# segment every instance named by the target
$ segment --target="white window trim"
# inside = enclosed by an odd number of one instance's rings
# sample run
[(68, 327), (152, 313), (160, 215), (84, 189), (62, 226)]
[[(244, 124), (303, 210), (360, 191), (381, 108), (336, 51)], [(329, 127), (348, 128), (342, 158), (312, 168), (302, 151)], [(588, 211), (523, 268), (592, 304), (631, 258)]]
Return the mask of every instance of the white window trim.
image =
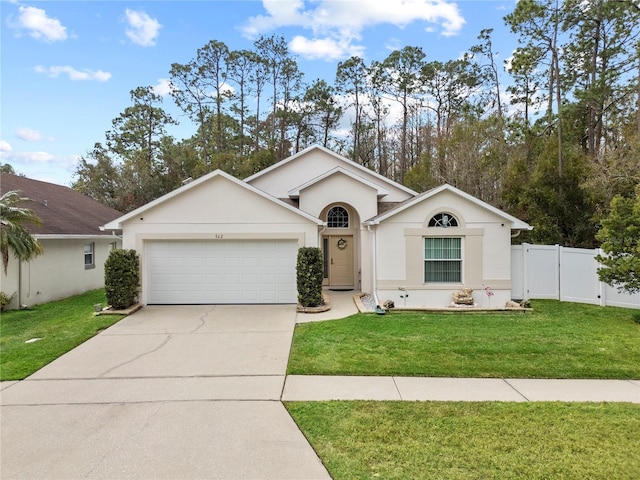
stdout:
[[(95, 268), (95, 242), (90, 242), (92, 243), (85, 243), (84, 246), (84, 268), (87, 269), (91, 269)], [(90, 255), (91, 263), (87, 263), (87, 256)], [(90, 250), (88, 253), (87, 248), (88, 246)]]

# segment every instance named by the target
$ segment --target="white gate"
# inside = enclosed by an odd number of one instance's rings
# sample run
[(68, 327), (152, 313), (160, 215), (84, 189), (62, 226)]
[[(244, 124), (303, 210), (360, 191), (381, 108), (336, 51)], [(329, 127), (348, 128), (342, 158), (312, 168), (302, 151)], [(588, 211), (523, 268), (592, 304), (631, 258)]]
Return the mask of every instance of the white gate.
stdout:
[(620, 293), (615, 289), (599, 281), (597, 271), (599, 264), (594, 258), (603, 252), (598, 249), (582, 249), (543, 245), (525, 244), (512, 246), (511, 255), (512, 283), (512, 297), (519, 299), (557, 299), (563, 301), (634, 308), (640, 308), (640, 293), (634, 294)]

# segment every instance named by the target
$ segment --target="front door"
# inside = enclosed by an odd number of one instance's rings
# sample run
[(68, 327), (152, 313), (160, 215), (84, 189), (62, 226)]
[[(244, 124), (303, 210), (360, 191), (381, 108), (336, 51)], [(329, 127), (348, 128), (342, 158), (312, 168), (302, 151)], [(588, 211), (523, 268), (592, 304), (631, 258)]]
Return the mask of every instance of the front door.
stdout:
[(354, 287), (354, 281), (353, 246), (353, 235), (344, 235), (342, 236), (332, 236), (328, 237), (329, 241), (329, 286), (337, 286)]

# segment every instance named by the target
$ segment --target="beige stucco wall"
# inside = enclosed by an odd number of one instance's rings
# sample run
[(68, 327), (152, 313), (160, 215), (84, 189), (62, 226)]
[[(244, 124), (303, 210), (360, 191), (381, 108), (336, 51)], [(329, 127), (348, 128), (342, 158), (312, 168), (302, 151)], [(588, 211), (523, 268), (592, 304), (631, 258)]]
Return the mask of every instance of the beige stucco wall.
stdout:
[(382, 199), (386, 202), (400, 202), (412, 197), (409, 193), (396, 186), (391, 182), (384, 179), (365, 169), (360, 169), (351, 162), (341, 160), (321, 150), (312, 150), (250, 181), (251, 184), (277, 198), (288, 198), (289, 191), (306, 183), (322, 175), (338, 166), (372, 183), (379, 185), (390, 192)]
[(341, 173), (336, 173), (300, 191), (299, 208), (312, 215), (326, 221), (326, 217), (321, 217), (321, 213), (329, 204), (347, 204), (356, 210), (360, 219), (369, 219), (377, 214), (377, 191), (373, 188)]
[[(464, 287), (474, 288), (474, 297), (479, 306), (488, 306), (489, 300), (483, 289), (488, 285), (495, 294), (490, 301), (493, 306), (502, 306), (510, 299), (511, 291), (510, 247), (511, 233), (510, 225), (501, 217), (453, 193), (445, 191), (391, 217), (376, 227), (376, 239), (378, 247), (377, 274), (377, 290), (380, 301), (391, 299), (398, 305), (417, 306), (447, 306), (451, 301), (453, 292)], [(424, 284), (424, 239), (428, 236), (460, 237), (462, 241), (462, 259), (463, 265), (462, 282), (458, 284), (445, 283), (441, 284)], [(459, 221), (459, 227), (443, 228), (426, 227), (432, 216), (441, 212), (453, 213)], [(401, 299), (400, 287), (406, 288), (409, 293), (408, 299)]]
[[(109, 254), (112, 244), (121, 249), (122, 244), (120, 238), (108, 236), (100, 237), (89, 238), (57, 239), (38, 238), (45, 252), (29, 262), (23, 262), (20, 266), (14, 256), (10, 257), (7, 275), (2, 272), (2, 281), (1, 290), (9, 295), (14, 292), (18, 293), (9, 308), (16, 308), (20, 305), (32, 306), (64, 298), (91, 290), (104, 287), (104, 264)], [(84, 261), (84, 246), (88, 243), (94, 243), (95, 261), (95, 268), (85, 268)]]
[(361, 262), (360, 267), (361, 291), (366, 292), (374, 292), (374, 280), (373, 276), (375, 259), (373, 258), (374, 246), (374, 237), (372, 232), (365, 226), (361, 226), (360, 233), (360, 240)]
[(146, 242), (156, 240), (200, 240), (223, 241), (243, 239), (295, 239), (299, 246), (319, 246), (318, 225), (295, 212), (237, 184), (223, 177), (214, 177), (210, 181), (197, 185), (177, 196), (144, 212), (141, 216), (132, 218), (123, 224), (123, 247), (129, 249), (135, 249), (140, 256), (141, 278), (142, 287), (140, 301), (144, 304), (146, 300), (146, 265), (145, 246)]
[(216, 177), (146, 211), (139, 217), (131, 218), (123, 224), (123, 240), (124, 248), (132, 248), (142, 252), (143, 241), (153, 239), (211, 239), (215, 240), (253, 238), (299, 238), (302, 245), (309, 246), (318, 246), (318, 225), (287, 208), (242, 187), (222, 177)]

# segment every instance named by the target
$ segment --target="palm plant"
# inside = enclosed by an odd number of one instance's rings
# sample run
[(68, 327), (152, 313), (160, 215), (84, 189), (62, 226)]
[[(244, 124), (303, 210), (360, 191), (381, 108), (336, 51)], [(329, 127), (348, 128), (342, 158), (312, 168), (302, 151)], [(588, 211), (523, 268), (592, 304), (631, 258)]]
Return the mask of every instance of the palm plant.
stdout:
[(18, 206), (22, 202), (29, 201), (29, 199), (21, 197), (18, 191), (9, 191), (0, 196), (0, 251), (4, 272), (6, 275), (9, 258), (9, 250), (13, 251), (16, 258), (22, 261), (28, 261), (43, 252), (43, 248), (33, 236), (28, 231), (25, 226), (27, 224), (41, 225), (41, 221), (35, 213), (30, 209)]

